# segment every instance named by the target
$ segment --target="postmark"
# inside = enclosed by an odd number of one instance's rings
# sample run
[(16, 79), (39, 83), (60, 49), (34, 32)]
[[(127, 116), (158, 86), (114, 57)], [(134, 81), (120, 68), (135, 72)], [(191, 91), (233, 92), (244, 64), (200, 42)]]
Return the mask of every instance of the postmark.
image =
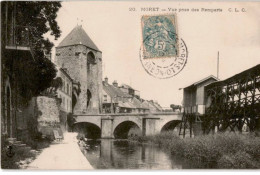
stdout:
[(176, 15), (172, 14), (170, 15), (146, 16), (142, 16), (142, 44), (140, 50), (140, 60), (146, 72), (151, 75), (155, 77), (160, 79), (164, 79), (172, 77), (176, 75), (181, 72), (181, 71), (185, 66), (187, 62), (188, 54), (188, 50), (186, 45), (183, 39), (179, 39), (177, 34), (176, 19)]

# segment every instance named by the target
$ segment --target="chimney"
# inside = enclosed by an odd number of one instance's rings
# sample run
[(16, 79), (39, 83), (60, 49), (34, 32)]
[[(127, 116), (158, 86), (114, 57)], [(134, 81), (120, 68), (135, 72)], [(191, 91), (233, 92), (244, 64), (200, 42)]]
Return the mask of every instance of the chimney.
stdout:
[(118, 84), (116, 80), (114, 80), (113, 85), (113, 86), (118, 87)]
[(105, 83), (108, 84), (108, 79), (109, 78), (105, 77)]

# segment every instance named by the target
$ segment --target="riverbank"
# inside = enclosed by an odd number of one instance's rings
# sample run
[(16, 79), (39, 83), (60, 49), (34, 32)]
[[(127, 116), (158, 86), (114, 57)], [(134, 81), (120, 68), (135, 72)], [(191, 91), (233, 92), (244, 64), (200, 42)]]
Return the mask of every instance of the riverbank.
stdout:
[(253, 169), (260, 168), (260, 138), (253, 135), (247, 135), (232, 133), (226, 133), (211, 135), (200, 136), (193, 138), (188, 138), (182, 139), (174, 133), (170, 132), (166, 132), (153, 136), (140, 136), (132, 138), (131, 139), (140, 143), (150, 143), (157, 144), (164, 149), (166, 149), (171, 152), (172, 155), (176, 156), (193, 161), (201, 162), (210, 164), (214, 164), (214, 167), (221, 169)]
[(2, 137), (1, 140), (1, 168), (4, 169), (24, 169), (40, 154), (42, 150), (46, 148), (51, 144), (49, 140), (46, 140), (32, 141), (28, 144), (24, 144), (23, 142), (14, 140), (12, 142)]
[(81, 152), (77, 143), (77, 138), (76, 140), (77, 133), (65, 133), (64, 136), (64, 140), (59, 143), (53, 144), (49, 147), (43, 150), (41, 154), (31, 163), (29, 165), (27, 169), (33, 169), (50, 170), (54, 170), (52, 169), (59, 170), (84, 170), (89, 170), (93, 169), (93, 168), (88, 161)]

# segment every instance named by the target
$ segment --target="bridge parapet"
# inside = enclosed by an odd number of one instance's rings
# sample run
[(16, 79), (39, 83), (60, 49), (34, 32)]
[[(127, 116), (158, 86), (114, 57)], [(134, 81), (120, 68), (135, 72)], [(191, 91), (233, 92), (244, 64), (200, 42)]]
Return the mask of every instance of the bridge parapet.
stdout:
[(150, 116), (148, 117), (155, 116), (162, 116), (160, 117), (164, 116), (177, 115), (182, 115), (182, 113), (178, 112), (159, 112), (155, 113), (114, 113), (98, 114), (72, 114), (77, 117), (78, 116), (95, 117), (95, 116), (106, 117), (115, 117), (132, 116), (143, 116), (145, 117)]

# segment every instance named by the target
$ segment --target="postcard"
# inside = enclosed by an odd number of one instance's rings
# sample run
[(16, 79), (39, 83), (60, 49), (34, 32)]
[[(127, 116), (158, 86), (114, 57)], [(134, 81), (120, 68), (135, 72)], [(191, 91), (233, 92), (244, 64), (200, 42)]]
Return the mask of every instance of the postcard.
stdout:
[(1, 1), (1, 169), (52, 170), (141, 169), (150, 170), (205, 169), (260, 169), (260, 19), (260, 2), (211, 2), (159, 1)]

